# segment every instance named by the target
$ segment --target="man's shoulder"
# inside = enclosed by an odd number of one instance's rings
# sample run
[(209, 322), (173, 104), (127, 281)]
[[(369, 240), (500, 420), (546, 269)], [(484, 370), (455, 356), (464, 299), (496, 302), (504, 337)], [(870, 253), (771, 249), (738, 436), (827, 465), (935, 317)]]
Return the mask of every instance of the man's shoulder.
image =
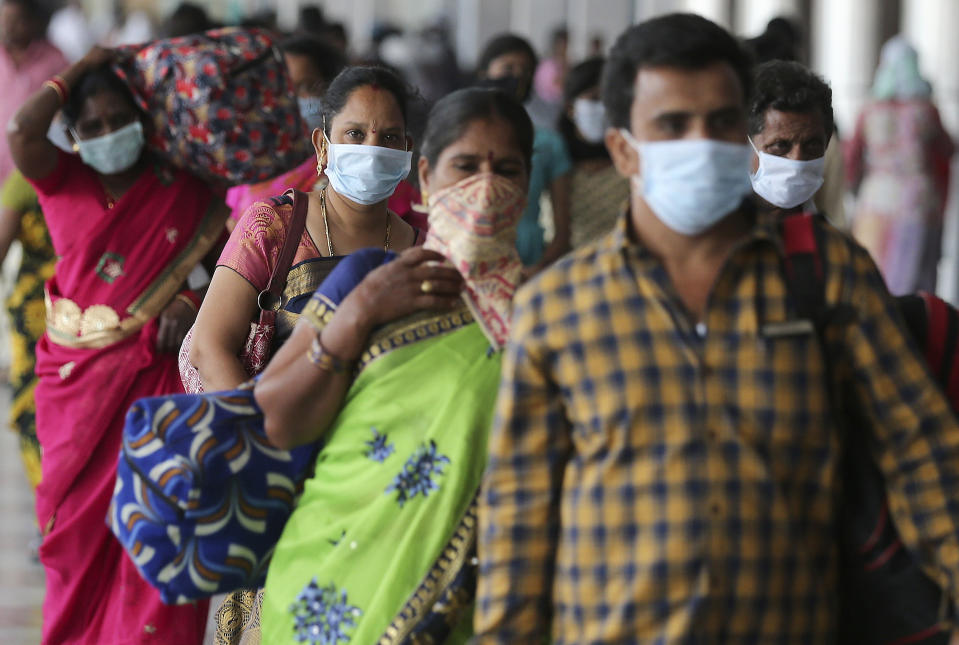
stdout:
[(531, 306), (535, 307), (549, 301), (561, 301), (571, 308), (576, 308), (577, 304), (583, 302), (583, 298), (577, 297), (588, 292), (595, 297), (596, 291), (606, 280), (610, 279), (613, 266), (611, 261), (616, 252), (611, 233), (568, 253), (539, 273), (521, 287), (516, 297), (517, 307)]

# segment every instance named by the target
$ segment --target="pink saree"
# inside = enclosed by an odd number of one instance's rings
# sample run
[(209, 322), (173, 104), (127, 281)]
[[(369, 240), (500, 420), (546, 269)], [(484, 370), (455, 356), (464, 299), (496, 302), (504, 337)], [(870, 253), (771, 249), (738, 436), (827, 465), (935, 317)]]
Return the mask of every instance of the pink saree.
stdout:
[(35, 183), (60, 260), (53, 278), (47, 284), (47, 332), (37, 344), (37, 433), (43, 450), (42, 479), (36, 494), (37, 519), (44, 534), (39, 556), (46, 572), (43, 642), (81, 644), (201, 643), (207, 610), (205, 604), (166, 606), (138, 573), (106, 526), (105, 519), (115, 483), (116, 464), (125, 413), (136, 398), (182, 391), (175, 355), (158, 354), (155, 348), (158, 316), (183, 285), (186, 276), (219, 238), (226, 212), (217, 209), (209, 188), (188, 175), (147, 168), (133, 187), (111, 206), (94, 174), (73, 155), (62, 154), (56, 171)]

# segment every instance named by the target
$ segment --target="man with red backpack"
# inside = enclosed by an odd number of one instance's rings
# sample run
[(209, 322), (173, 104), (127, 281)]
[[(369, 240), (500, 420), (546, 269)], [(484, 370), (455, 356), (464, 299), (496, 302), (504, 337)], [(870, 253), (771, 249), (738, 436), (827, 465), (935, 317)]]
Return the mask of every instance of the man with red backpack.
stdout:
[[(948, 642), (948, 628), (944, 625), (946, 597), (935, 581), (923, 572), (918, 559), (907, 552), (890, 517), (883, 476), (869, 455), (869, 418), (860, 408), (854, 392), (833, 377), (836, 387), (833, 399), (834, 414), (841, 416), (844, 457), (841, 472), (844, 486), (839, 524), (840, 564), (840, 630), (842, 642), (931, 644)], [(785, 269), (792, 297), (800, 313), (817, 322), (823, 335), (831, 313), (826, 303), (823, 263), (819, 244), (824, 243), (826, 221), (818, 215), (812, 197), (823, 182), (824, 155), (833, 124), (830, 87), (802, 64), (775, 60), (757, 67), (748, 117), (749, 139), (755, 152), (750, 178), (761, 205), (781, 217)], [(909, 336), (922, 352), (928, 368), (949, 399), (954, 411), (959, 405), (959, 357), (956, 344), (959, 337), (959, 312), (929, 293), (897, 297), (898, 310)], [(839, 369), (838, 361), (827, 361), (831, 372)]]
[[(959, 425), (901, 322), (900, 315), (869, 255), (847, 236), (827, 226), (815, 226), (789, 250), (781, 211), (756, 208), (750, 196), (747, 102), (752, 81), (748, 59), (728, 32), (698, 16), (673, 13), (628, 29), (613, 47), (604, 73), (603, 98), (610, 124), (605, 140), (618, 171), (633, 180), (630, 206), (611, 233), (559, 260), (517, 293), (479, 515), (479, 583), (475, 624), (478, 644), (537, 642), (545, 635), (558, 643), (797, 643), (870, 642), (859, 633), (840, 628), (842, 570), (840, 516), (845, 510), (845, 447), (866, 443), (900, 541), (946, 593), (941, 615), (953, 615), (959, 590)], [(869, 441), (853, 442), (842, 404), (855, 399)], [(800, 250), (811, 263), (814, 274), (802, 282), (820, 306), (793, 292)]]

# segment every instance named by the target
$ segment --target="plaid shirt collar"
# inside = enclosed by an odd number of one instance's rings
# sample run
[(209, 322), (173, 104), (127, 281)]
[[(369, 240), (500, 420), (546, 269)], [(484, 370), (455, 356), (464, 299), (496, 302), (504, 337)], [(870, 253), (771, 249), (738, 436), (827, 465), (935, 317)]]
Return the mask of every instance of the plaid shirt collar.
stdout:
[[(753, 223), (752, 229), (736, 246), (737, 250), (757, 244), (766, 243), (772, 244), (781, 257), (785, 258), (785, 251), (780, 223), (782, 211), (758, 209), (752, 199), (746, 198), (740, 208)], [(628, 204), (617, 220), (611, 235), (607, 236), (602, 244), (603, 250), (613, 253), (622, 253), (624, 257), (632, 255), (639, 259), (652, 259), (652, 254), (644, 244), (632, 240), (630, 235), (632, 226)]]

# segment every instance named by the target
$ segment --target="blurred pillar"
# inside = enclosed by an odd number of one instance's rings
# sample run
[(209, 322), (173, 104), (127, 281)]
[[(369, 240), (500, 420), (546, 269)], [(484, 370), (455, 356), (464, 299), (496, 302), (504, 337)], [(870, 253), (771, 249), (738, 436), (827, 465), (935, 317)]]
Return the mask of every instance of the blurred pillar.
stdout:
[(639, 23), (656, 16), (665, 13), (682, 10), (683, 0), (634, 0), (633, 16), (634, 22)]
[(833, 93), (833, 105), (837, 124), (843, 137), (852, 131), (858, 112), (867, 99), (878, 57), (880, 34), (881, 0), (816, 0), (813, 5), (812, 34), (812, 67), (830, 83)]
[[(959, 41), (954, 30), (959, 21), (959, 3), (954, 0), (911, 0), (902, 4), (902, 32), (918, 51), (922, 73), (933, 85), (934, 98), (940, 111), (944, 125), (950, 132), (954, 140), (959, 136), (959, 76), (956, 72), (956, 62), (959, 58)], [(938, 294), (953, 303), (959, 303), (959, 164), (954, 162), (949, 202), (946, 209), (945, 228), (943, 234), (943, 255), (939, 269)]]
[(556, 28), (567, 25), (567, 2), (555, 0), (513, 0), (510, 9), (510, 29), (514, 32), (528, 38), (539, 56), (544, 57), (549, 55), (550, 51), (552, 33)]
[(732, 29), (732, 12), (733, 0), (678, 0), (675, 4), (673, 11), (684, 11), (699, 14), (727, 29)]
[(465, 70), (473, 70), (483, 47), (492, 36), (510, 30), (511, 8), (511, 0), (458, 0), (456, 5), (455, 22), (455, 39), (458, 61), (461, 68)]
[(572, 63), (580, 62), (587, 54), (593, 37), (600, 37), (604, 42), (604, 56), (618, 37), (633, 21), (633, 0), (605, 0), (600, 8), (595, 1), (585, 0), (569, 0), (569, 16), (570, 44), (569, 56)]

